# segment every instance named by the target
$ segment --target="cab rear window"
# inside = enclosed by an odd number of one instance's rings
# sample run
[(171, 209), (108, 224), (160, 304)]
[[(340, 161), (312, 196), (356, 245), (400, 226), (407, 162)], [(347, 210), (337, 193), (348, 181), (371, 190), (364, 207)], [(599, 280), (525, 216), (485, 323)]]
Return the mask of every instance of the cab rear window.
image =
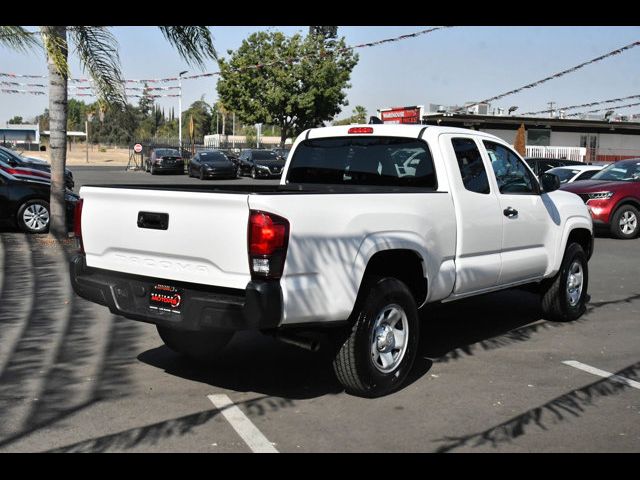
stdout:
[(421, 140), (397, 137), (358, 137), (354, 136), (305, 140), (299, 144), (294, 153), (288, 170), (287, 183), (327, 184), (338, 185), (403, 186), (437, 189), (437, 181), (432, 158), (427, 144)]

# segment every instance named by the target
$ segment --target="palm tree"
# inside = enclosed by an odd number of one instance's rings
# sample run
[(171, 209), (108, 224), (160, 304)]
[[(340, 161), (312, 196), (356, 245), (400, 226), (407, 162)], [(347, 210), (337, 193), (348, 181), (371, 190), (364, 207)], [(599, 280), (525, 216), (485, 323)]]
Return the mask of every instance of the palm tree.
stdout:
[[(42, 45), (48, 62), (49, 84), (50, 152), (51, 171), (50, 230), (51, 234), (59, 238), (66, 236), (66, 226), (64, 172), (66, 161), (67, 139), (67, 85), (69, 77), (68, 57), (69, 51), (69, 41), (73, 45), (83, 67), (92, 79), (98, 100), (103, 107), (107, 105), (122, 106), (127, 103), (120, 66), (117, 41), (107, 27), (99, 26), (41, 26), (39, 32), (31, 32), (20, 26), (0, 26), (0, 44), (25, 52)], [(187, 63), (203, 68), (205, 59), (218, 59), (216, 54), (208, 27), (200, 26), (161, 26), (160, 29), (165, 38), (179, 53)]]

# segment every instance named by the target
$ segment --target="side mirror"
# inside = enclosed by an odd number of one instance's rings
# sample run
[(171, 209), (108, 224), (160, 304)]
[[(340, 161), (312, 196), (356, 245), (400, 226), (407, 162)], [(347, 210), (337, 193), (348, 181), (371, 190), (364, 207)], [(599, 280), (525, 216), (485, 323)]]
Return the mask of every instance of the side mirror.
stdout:
[(560, 187), (560, 181), (559, 177), (553, 174), (547, 173), (543, 173), (540, 177), (540, 181), (544, 192), (547, 193), (556, 190)]

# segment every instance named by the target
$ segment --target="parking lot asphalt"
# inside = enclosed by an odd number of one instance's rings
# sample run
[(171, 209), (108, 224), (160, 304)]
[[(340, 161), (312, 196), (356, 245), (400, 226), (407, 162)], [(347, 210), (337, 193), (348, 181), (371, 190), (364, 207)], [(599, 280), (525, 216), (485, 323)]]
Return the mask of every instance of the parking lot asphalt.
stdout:
[[(421, 313), (422, 323), (419, 356), (406, 388), (380, 399), (363, 399), (345, 394), (333, 374), (328, 359), (321, 353), (308, 352), (249, 331), (235, 336), (215, 365), (195, 365), (164, 347), (153, 326), (111, 315), (107, 309), (76, 297), (68, 282), (64, 247), (44, 244), (41, 237), (5, 231), (0, 237), (0, 452), (242, 452), (257, 451), (308, 452), (639, 452), (640, 444), (640, 239), (625, 241), (597, 236), (590, 268), (588, 313), (568, 324), (542, 321), (538, 296), (524, 290), (510, 290), (446, 304), (427, 306)], [(111, 167), (73, 167), (77, 184), (164, 182), (167, 178)], [(170, 183), (201, 181), (172, 175)]]

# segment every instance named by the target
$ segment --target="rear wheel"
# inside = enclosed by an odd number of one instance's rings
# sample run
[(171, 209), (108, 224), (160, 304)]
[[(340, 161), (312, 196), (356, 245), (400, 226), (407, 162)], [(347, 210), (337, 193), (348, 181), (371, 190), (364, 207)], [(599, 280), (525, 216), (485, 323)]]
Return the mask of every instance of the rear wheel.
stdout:
[(30, 233), (44, 233), (49, 229), (50, 215), (49, 203), (44, 200), (38, 199), (26, 201), (19, 209), (17, 215), (17, 219), (18, 227), (23, 231)]
[(370, 281), (363, 293), (362, 301), (358, 302), (354, 311), (355, 321), (349, 335), (340, 348), (333, 362), (335, 374), (348, 393), (366, 397), (376, 397), (384, 395), (400, 387), (406, 378), (415, 360), (419, 335), (419, 322), (416, 303), (410, 291), (404, 283), (394, 278), (383, 278)]
[(612, 235), (620, 239), (630, 239), (634, 238), (638, 235), (640, 215), (638, 209), (631, 205), (623, 205), (617, 209), (612, 218), (610, 226)]
[(576, 243), (572, 243), (566, 248), (560, 270), (554, 278), (546, 281), (541, 285), (542, 295), (542, 307), (544, 318), (553, 321), (572, 321), (580, 317), (586, 309), (586, 303), (588, 283), (588, 266), (586, 254), (580, 245)]
[(233, 336), (233, 332), (198, 332), (178, 330), (165, 327), (157, 326), (157, 330), (162, 340), (166, 346), (175, 352), (186, 356), (198, 361), (207, 362), (213, 360), (227, 344)]

